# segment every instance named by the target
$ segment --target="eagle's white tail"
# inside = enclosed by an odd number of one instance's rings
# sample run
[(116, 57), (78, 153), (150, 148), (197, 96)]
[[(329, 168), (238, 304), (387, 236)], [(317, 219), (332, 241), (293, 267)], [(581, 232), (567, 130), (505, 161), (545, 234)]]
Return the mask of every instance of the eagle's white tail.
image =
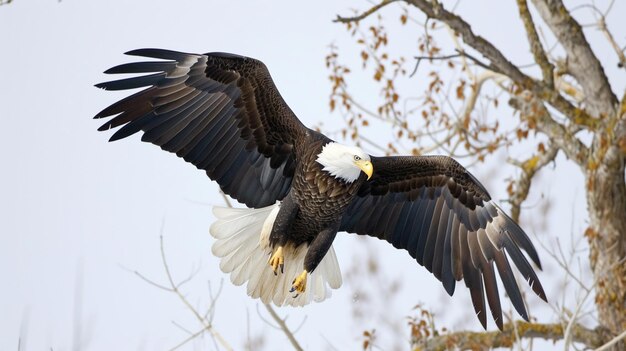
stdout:
[(213, 207), (213, 212), (217, 219), (210, 228), (210, 233), (216, 240), (212, 247), (213, 254), (221, 258), (220, 267), (223, 272), (230, 273), (230, 278), (233, 284), (241, 285), (247, 282), (247, 294), (254, 298), (259, 298), (266, 304), (272, 302), (278, 306), (284, 305), (301, 306), (314, 301), (321, 301), (331, 296), (329, 287), (335, 289), (339, 288), (342, 283), (341, 273), (335, 253), (332, 246), (317, 268), (308, 276), (306, 291), (296, 298), (292, 297), (294, 293), (289, 292), (293, 281), (304, 269), (303, 264), (308, 244), (304, 244), (298, 247), (288, 245), (283, 249), (284, 257), (284, 273), (279, 273), (276, 277), (268, 262), (271, 252), (269, 245), (269, 236), (279, 208), (278, 204), (258, 209)]

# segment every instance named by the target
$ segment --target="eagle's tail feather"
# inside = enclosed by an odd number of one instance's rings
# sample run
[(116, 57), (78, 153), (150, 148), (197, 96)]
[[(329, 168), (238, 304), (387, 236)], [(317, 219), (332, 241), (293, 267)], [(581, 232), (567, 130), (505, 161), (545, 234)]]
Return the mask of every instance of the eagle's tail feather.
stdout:
[(297, 298), (293, 298), (294, 293), (289, 293), (293, 279), (303, 270), (303, 265), (308, 246), (304, 244), (297, 247), (288, 244), (283, 250), (285, 266), (282, 274), (275, 275), (268, 262), (271, 252), (269, 245), (269, 235), (279, 209), (279, 203), (271, 206), (257, 209), (213, 207), (213, 212), (217, 219), (210, 229), (210, 233), (216, 240), (212, 248), (212, 253), (221, 258), (220, 267), (223, 272), (230, 273), (231, 282), (236, 285), (241, 285), (247, 282), (247, 294), (254, 298), (259, 298), (265, 303), (273, 302), (277, 306), (287, 305), (300, 306), (307, 304), (313, 301), (321, 301), (329, 297), (331, 293), (329, 288), (336, 289), (342, 285), (341, 271), (332, 245), (324, 258), (313, 273), (309, 274), (306, 291)]

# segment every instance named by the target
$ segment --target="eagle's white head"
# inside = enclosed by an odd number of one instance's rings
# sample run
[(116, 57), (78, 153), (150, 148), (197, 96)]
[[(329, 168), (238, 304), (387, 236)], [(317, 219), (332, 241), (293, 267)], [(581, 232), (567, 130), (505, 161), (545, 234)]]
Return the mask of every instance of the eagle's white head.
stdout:
[(373, 172), (373, 167), (371, 163), (370, 156), (361, 149), (357, 147), (346, 146), (335, 142), (331, 142), (324, 146), (321, 153), (317, 156), (317, 162), (323, 166), (323, 170), (328, 172), (336, 178), (339, 178), (349, 183), (354, 182), (359, 176), (361, 171), (365, 173), (370, 178)]

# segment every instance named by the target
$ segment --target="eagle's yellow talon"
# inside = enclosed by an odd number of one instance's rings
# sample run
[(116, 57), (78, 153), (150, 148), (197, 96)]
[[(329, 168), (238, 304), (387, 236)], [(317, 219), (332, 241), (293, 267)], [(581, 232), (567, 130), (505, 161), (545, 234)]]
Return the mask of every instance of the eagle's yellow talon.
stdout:
[(295, 298), (300, 294), (304, 292), (306, 288), (307, 277), (308, 273), (305, 269), (299, 276), (294, 279), (290, 292), (296, 292)]
[(268, 262), (269, 264), (272, 268), (275, 275), (279, 274), (278, 273), (278, 269), (280, 266), (280, 270), (282, 274), (284, 271), (284, 260), (283, 247), (279, 246), (274, 252), (270, 258)]

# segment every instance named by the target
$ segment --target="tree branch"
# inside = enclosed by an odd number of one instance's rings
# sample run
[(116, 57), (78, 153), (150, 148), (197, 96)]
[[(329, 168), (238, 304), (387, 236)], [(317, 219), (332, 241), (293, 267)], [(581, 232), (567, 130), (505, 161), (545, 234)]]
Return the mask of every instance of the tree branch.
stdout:
[(513, 193), (509, 201), (512, 206), (511, 211), (511, 215), (514, 220), (519, 223), (519, 220), (521, 204), (525, 201), (528, 195), (532, 181), (532, 180), (536, 173), (546, 165), (554, 160), (559, 150), (554, 144), (550, 144), (548, 148), (543, 152), (533, 156), (523, 162), (515, 161), (511, 160), (510, 162), (516, 165), (522, 170), (522, 174), (518, 180), (513, 184)]
[(359, 15), (352, 17), (342, 17), (338, 15), (336, 19), (332, 21), (336, 23), (338, 22), (341, 23), (348, 23), (357, 22), (363, 19), (376, 12), (380, 9), (391, 3), (399, 1), (400, 0), (383, 0), (382, 2), (374, 6), (368, 10), (364, 12)]
[(535, 97), (530, 91), (526, 91), (514, 96), (509, 101), (509, 105), (515, 109), (519, 110), (523, 118), (530, 120), (536, 124), (536, 129), (547, 135), (555, 146), (564, 151), (565, 155), (577, 164), (583, 169), (586, 169), (589, 155), (589, 149), (574, 135), (574, 131), (566, 129), (566, 127), (554, 120), (547, 109), (539, 98)]
[(474, 33), (470, 25), (460, 17), (444, 9), (443, 5), (436, 1), (418, 0), (404, 0), (408, 3), (416, 7), (429, 17), (441, 21), (446, 24), (462, 37), (465, 43), (479, 52), (488, 59), (496, 66), (498, 70), (510, 77), (517, 82), (524, 82), (529, 78), (521, 72), (518, 67), (513, 64), (496, 48), (488, 41)]
[(517, 2), (521, 18), (524, 24), (531, 50), (536, 61), (541, 68), (544, 81), (545, 81), (548, 88), (554, 89), (554, 81), (553, 77), (554, 67), (548, 58), (542, 45), (533, 20), (528, 7), (527, 0), (517, 0)]
[(575, 107), (567, 100), (557, 92), (549, 87), (545, 84), (537, 81), (526, 75), (515, 65), (508, 60), (494, 45), (480, 36), (476, 35), (469, 24), (462, 18), (444, 9), (443, 5), (435, 0), (431, 1), (425, 0), (404, 0), (408, 3), (416, 7), (429, 17), (441, 21), (449, 26), (453, 30), (460, 35), (465, 43), (489, 59), (497, 72), (504, 74), (511, 78), (514, 82), (522, 87), (532, 91), (536, 95), (540, 97), (566, 116), (575, 123), (593, 129), (597, 128), (597, 121), (590, 116), (584, 111)]
[(207, 332), (209, 333), (216, 344), (218, 343), (226, 350), (234, 350), (216, 329), (213, 327), (212, 318), (208, 318), (219, 295), (217, 296), (211, 296), (211, 306), (205, 315), (206, 316), (202, 316), (181, 291), (180, 287), (192, 279), (196, 272), (194, 272), (187, 278), (177, 283), (176, 284), (170, 270), (166, 257), (163, 236), (161, 233), (160, 238), (160, 250), (162, 262), (169, 286), (163, 285), (155, 282), (149, 279), (137, 271), (133, 271), (134, 274), (144, 281), (158, 288), (175, 294), (181, 301), (193, 314), (202, 326), (202, 329), (197, 332), (192, 334), (187, 338), (169, 350), (175, 350), (181, 347), (197, 337)]
[(274, 320), (279, 325), (281, 329), (287, 337), (292, 345), (296, 351), (303, 351), (302, 347), (301, 347), (293, 334), (286, 324), (285, 320), (281, 318), (269, 304), (265, 304), (266, 308)]
[[(541, 324), (522, 322), (516, 322), (513, 324), (508, 322), (504, 327), (503, 331), (485, 332), (461, 332), (451, 333), (433, 337), (422, 341), (418, 344), (416, 349), (420, 350), (443, 351), (451, 349), (457, 349), (464, 350), (468, 349), (475, 350), (490, 350), (500, 347), (511, 347), (520, 339), (537, 338), (554, 341), (561, 340), (564, 335), (563, 325), (559, 324)], [(589, 329), (577, 323), (572, 329), (572, 340), (592, 348), (600, 347), (608, 339), (606, 333), (599, 329)]]
[(618, 66), (622, 68), (626, 67), (626, 56), (623, 49), (618, 45), (614, 38), (612, 34), (608, 29), (604, 15), (599, 19), (598, 26), (599, 30), (603, 33), (616, 53), (618, 57), (619, 61)]
[(622, 340), (626, 338), (626, 330), (619, 335), (615, 337), (611, 340), (605, 344), (595, 350), (596, 351), (601, 351), (610, 350), (608, 349), (615, 345)]
[[(489, 69), (507, 76), (520, 86), (531, 91), (542, 99), (547, 102), (576, 124), (586, 127), (591, 130), (595, 130), (598, 125), (598, 120), (593, 118), (585, 111), (576, 107), (547, 84), (533, 79), (525, 74), (515, 65), (508, 60), (493, 44), (474, 33), (470, 25), (463, 19), (457, 15), (448, 11), (436, 0), (403, 0), (407, 3), (416, 7), (428, 17), (443, 22), (456, 33), (460, 35), (464, 43), (476, 50), (491, 62)], [(357, 17), (337, 17), (336, 22), (349, 23), (358, 21), (368, 16), (393, 1), (383, 1)], [(464, 55), (470, 57), (465, 51)]]
[(160, 237), (160, 248), (162, 261), (167, 278), (170, 285), (170, 291), (176, 294), (186, 307), (192, 312), (199, 322), (203, 325), (203, 329), (209, 332), (213, 338), (217, 340), (222, 347), (227, 350), (234, 350), (228, 343), (221, 335), (221, 334), (214, 329), (212, 323), (207, 319), (202, 317), (199, 312), (195, 309), (184, 295), (183, 295), (179, 289), (180, 285), (175, 283), (171, 274), (166, 258), (163, 239), (162, 234)]
[(611, 89), (608, 79), (600, 62), (589, 45), (580, 25), (571, 15), (560, 0), (532, 0), (540, 15), (558, 39), (561, 45), (567, 54), (568, 61), (567, 66), (568, 70), (576, 79), (582, 87), (586, 97), (586, 101), (591, 113), (597, 117), (614, 114), (618, 100)]
[(441, 56), (415, 56), (416, 62), (414, 69), (409, 76), (409, 78), (413, 77), (417, 70), (422, 60), (436, 61), (439, 60), (449, 60), (453, 58), (462, 57), (467, 58), (474, 62), (477, 65), (489, 71), (497, 72), (497, 67), (490, 66), (482, 62), (476, 58), (469, 54), (459, 49), (456, 49), (456, 54), (447, 55)]

